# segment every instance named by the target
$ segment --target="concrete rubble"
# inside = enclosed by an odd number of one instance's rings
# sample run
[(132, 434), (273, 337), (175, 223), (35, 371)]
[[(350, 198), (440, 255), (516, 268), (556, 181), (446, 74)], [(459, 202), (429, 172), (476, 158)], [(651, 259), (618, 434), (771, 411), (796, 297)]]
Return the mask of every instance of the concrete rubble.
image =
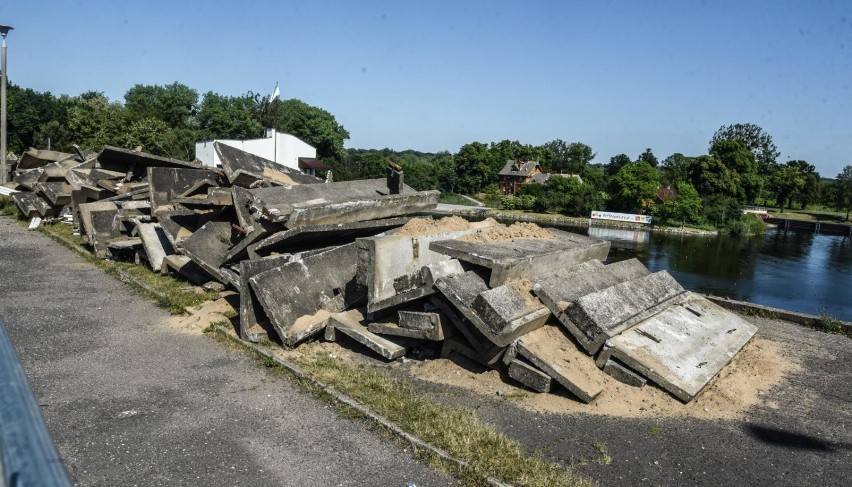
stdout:
[(267, 340), (292, 347), (309, 340), (334, 341), (389, 362), (430, 346), (443, 357), (503, 371), (507, 379), (538, 393), (559, 392), (591, 404), (614, 379), (639, 388), (651, 382), (686, 403), (696, 397), (757, 332), (754, 326), (696, 294), (684, 290), (667, 271), (651, 272), (636, 259), (606, 264), (610, 245), (607, 241), (529, 224), (503, 225), (492, 220), (469, 222), (456, 216), (435, 220), (423, 215), (437, 205), (437, 191), (417, 191), (404, 184), (403, 169), (391, 163), (385, 179), (329, 182), (219, 143), (214, 147), (223, 165), (219, 168), (108, 146), (101, 153), (30, 150), (24, 153), (4, 190), (34, 227), (44, 223), (71, 224), (97, 257), (139, 263), (156, 272), (178, 276), (206, 289), (229, 288), (239, 293), (239, 317), (234, 327), (243, 341)]

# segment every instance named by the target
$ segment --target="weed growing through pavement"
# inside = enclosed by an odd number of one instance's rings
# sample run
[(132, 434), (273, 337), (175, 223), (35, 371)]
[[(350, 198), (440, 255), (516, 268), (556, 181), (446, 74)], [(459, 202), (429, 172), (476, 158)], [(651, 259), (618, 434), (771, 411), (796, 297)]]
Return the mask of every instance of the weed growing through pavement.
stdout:
[(650, 428), (650, 432), (651, 436), (658, 437), (662, 434), (662, 430), (659, 426), (655, 425)]

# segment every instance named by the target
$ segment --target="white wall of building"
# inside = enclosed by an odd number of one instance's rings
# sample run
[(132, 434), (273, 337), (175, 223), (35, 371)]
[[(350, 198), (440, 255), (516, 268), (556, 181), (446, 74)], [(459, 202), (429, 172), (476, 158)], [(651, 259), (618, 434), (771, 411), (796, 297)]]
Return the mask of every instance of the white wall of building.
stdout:
[(287, 133), (280, 133), (273, 129), (267, 129), (266, 138), (243, 140), (232, 140), (220, 139), (197, 142), (195, 157), (207, 166), (216, 167), (221, 167), (221, 162), (213, 147), (215, 141), (275, 162), (282, 165), (298, 170), (298, 158), (302, 157), (309, 158), (316, 158), (316, 149), (298, 138)]

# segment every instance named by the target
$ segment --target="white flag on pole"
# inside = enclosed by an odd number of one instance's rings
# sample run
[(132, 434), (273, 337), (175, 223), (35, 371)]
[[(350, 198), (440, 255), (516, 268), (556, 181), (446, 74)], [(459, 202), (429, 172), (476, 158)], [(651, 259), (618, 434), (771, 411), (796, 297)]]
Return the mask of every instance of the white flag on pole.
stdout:
[(279, 98), (280, 94), (279, 85), (276, 81), (276, 85), (272, 93), (269, 97), (268, 103), (269, 102), (270, 103), (274, 100), (278, 98)]

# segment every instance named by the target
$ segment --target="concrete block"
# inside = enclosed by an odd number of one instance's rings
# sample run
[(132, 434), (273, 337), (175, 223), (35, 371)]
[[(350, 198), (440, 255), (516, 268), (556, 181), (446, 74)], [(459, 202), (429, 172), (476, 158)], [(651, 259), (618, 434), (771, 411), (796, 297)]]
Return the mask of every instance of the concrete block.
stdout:
[(277, 163), (215, 141), (214, 148), (222, 164), (222, 169), (232, 186), (253, 187), (257, 184), (293, 185), (324, 183), (323, 180)]
[(35, 193), (29, 192), (21, 192), (12, 193), (10, 196), (13, 200), (22, 214), (27, 218), (40, 217), (40, 214), (36, 204), (35, 200), (40, 198)]
[(368, 328), (371, 332), (383, 335), (387, 335), (432, 341), (441, 341), (448, 337), (457, 334), (457, 329), (446, 319), (442, 319), (440, 312), (421, 312), (399, 311), (399, 324), (393, 323), (369, 323)]
[(398, 319), (400, 327), (412, 330), (431, 331), (440, 326), (443, 321), (440, 312), (423, 312), (402, 310), (398, 312)]
[(19, 172), (12, 180), (28, 190), (34, 190), (35, 184), (44, 180), (44, 169), (40, 168), (37, 168)]
[(151, 207), (155, 210), (163, 206), (172, 205), (174, 199), (184, 194), (189, 190), (203, 185), (218, 186), (218, 178), (216, 173), (210, 169), (190, 168), (149, 167), (147, 171), (147, 181), (149, 185)]
[(81, 217), (81, 227), (86, 236), (89, 243), (95, 251), (96, 256), (102, 258), (106, 258), (106, 243), (110, 240), (121, 236), (121, 221), (119, 215), (119, 209), (116, 203), (110, 202), (94, 202), (90, 203), (79, 204), (79, 209)]
[(464, 273), (465, 271), (460, 261), (456, 259), (450, 259), (424, 265), (421, 270), (424, 286), (429, 289), (434, 288), (434, 285), (437, 280), (444, 277), (450, 277)]
[(179, 252), (183, 252), (184, 241), (191, 236), (207, 222), (226, 219), (220, 218), (220, 211), (194, 211), (182, 206), (169, 210), (159, 209), (155, 209), (152, 213), (161, 226), (172, 246)]
[[(433, 207), (437, 205), (437, 194), (433, 192), (417, 192), (407, 186), (401, 195), (389, 195), (385, 180), (379, 179), (337, 182), (322, 184), (307, 184), (251, 189), (251, 210), (261, 218), (276, 222), (286, 223), (289, 229), (301, 226), (362, 221), (401, 216)], [(290, 218), (295, 211), (296, 215), (291, 223)]]
[(535, 367), (516, 359), (511, 361), (508, 367), (508, 375), (515, 380), (532, 390), (541, 393), (546, 393), (551, 391), (552, 378)]
[(61, 182), (40, 182), (35, 185), (36, 190), (47, 199), (51, 206), (60, 207), (69, 204), (71, 201), (71, 192), (73, 189), (71, 185)]
[(356, 264), (354, 243), (326, 250), (257, 274), (249, 278), (250, 284), (276, 331), (286, 345), (294, 345), (301, 339), (305, 338), (305, 334), (290, 333), (300, 317), (315, 315), (320, 311), (327, 311), (337, 313), (362, 303), (366, 295), (366, 290), (355, 282)]
[(642, 387), (646, 385), (647, 379), (629, 368), (615, 359), (609, 358), (604, 365), (602, 369), (604, 373), (623, 383), (636, 387)]
[(517, 333), (524, 334), (542, 326), (549, 317), (551, 313), (538, 299), (533, 296), (530, 289), (525, 289), (515, 281), (510, 281), (510, 283), (482, 292), (475, 298), (471, 306), (473, 310), (479, 315), (494, 334)]
[(213, 278), (206, 271), (188, 257), (181, 255), (173, 254), (164, 257), (161, 266), (161, 273), (168, 275), (178, 275), (195, 285), (202, 285), (211, 280)]
[[(428, 250), (430, 242), (456, 238), (477, 232), (476, 227), (464, 230), (418, 235), (387, 235), (356, 239), (356, 246), (358, 253), (358, 280), (366, 285), (368, 292), (368, 311), (374, 312), (427, 296), (435, 292), (432, 285), (437, 278), (460, 274), (463, 270), (459, 262), (443, 264), (451, 260), (448, 256)], [(426, 283), (425, 274), (429, 274), (430, 284)], [(426, 273), (422, 272), (425, 265), (429, 268)]]
[(373, 236), (404, 225), (409, 220), (408, 216), (367, 221), (310, 226), (281, 230), (257, 242), (247, 246), (247, 253), (250, 258), (264, 257), (276, 253), (291, 253), (313, 248), (334, 246), (352, 243), (358, 238)]
[(292, 255), (286, 255), (254, 260), (244, 260), (240, 262), (240, 270), (239, 274), (240, 284), (240, 317), (238, 334), (242, 340), (253, 341), (251, 331), (257, 325), (268, 333), (276, 333), (270, 321), (250, 284), (249, 279), (258, 274), (284, 265), (292, 260)]
[(559, 327), (545, 326), (534, 331), (524, 336), (517, 341), (517, 354), (530, 362), (538, 368), (543, 371), (583, 402), (590, 403), (602, 392), (604, 383), (603, 372), (596, 367), (594, 361), (583, 352)]
[[(489, 302), (489, 298), (478, 298), (482, 294), (489, 291), (488, 286), (483, 278), (473, 270), (460, 275), (442, 278), (437, 281), (435, 286), (448, 301), (490, 342), (499, 347), (506, 347), (516, 339), (534, 329), (543, 325), (550, 313), (542, 304), (536, 309), (531, 308), (531, 312), (508, 321), (499, 315), (499, 311), (495, 309), (493, 313), (480, 314), (479, 308), (484, 307)], [(500, 290), (487, 295), (495, 300), (504, 294), (512, 294), (511, 291)]]
[(619, 284), (578, 298), (575, 305), (567, 308), (567, 314), (576, 327), (588, 340), (587, 348), (590, 353), (596, 353), (608, 339), (628, 329), (643, 320), (663, 310), (673, 304), (685, 291), (665, 270)]
[(609, 264), (606, 267), (607, 271), (615, 277), (620, 282), (628, 281), (640, 278), (649, 275), (650, 272), (645, 265), (641, 263), (638, 259), (633, 258)]
[(470, 263), (492, 269), (489, 283), (490, 287), (496, 287), (513, 278), (533, 278), (546, 275), (557, 269), (594, 259), (605, 260), (609, 250), (610, 242), (553, 229), (548, 229), (554, 236), (550, 239), (539, 238), (535, 239), (499, 240), (487, 242), (468, 242), (460, 240), (437, 241), (430, 244), (430, 249)]
[(482, 335), (477, 329), (448, 302), (443, 298), (438, 295), (434, 295), (430, 298), (430, 302), (441, 312), (443, 317), (464, 337), (463, 341), (476, 352), (468, 357), (488, 367), (495, 367), (503, 355), (505, 349), (495, 345)]
[(80, 190), (82, 186), (88, 184), (88, 176), (91, 169), (70, 169), (66, 174), (65, 178), (67, 183), (75, 190)]
[(683, 402), (689, 402), (701, 392), (704, 388), (756, 333), (757, 327), (699, 295), (687, 291), (682, 301), (647, 319), (635, 326), (608, 340), (597, 361), (599, 366), (603, 366), (611, 359), (616, 359), (671, 393)]
[(98, 163), (103, 169), (127, 173), (137, 171), (139, 177), (144, 177), (147, 167), (198, 168), (202, 166), (201, 162), (189, 162), (155, 155), (139, 151), (135, 151), (107, 145), (97, 156)]
[(441, 358), (451, 359), (456, 355), (463, 357), (487, 368), (496, 368), (500, 361), (501, 354), (494, 356), (486, 355), (474, 348), (470, 342), (461, 335), (455, 335), (444, 340), (442, 344)]
[(155, 223), (141, 223), (136, 226), (136, 231), (142, 242), (149, 263), (153, 271), (159, 272), (162, 266), (162, 262), (166, 255), (170, 255), (175, 253), (174, 249), (169, 241), (160, 225)]
[(183, 253), (194, 261), (207, 272), (221, 282), (228, 282), (219, 270), (224, 262), (229, 250), (235, 241), (234, 232), (229, 221), (209, 221), (183, 241)]
[(329, 318), (327, 323), (325, 336), (327, 340), (334, 341), (337, 339), (336, 333), (342, 333), (380, 355), (388, 360), (393, 360), (406, 354), (406, 349), (400, 345), (388, 340), (373, 333), (365, 326), (364, 310), (352, 310), (344, 313), (332, 314)]

